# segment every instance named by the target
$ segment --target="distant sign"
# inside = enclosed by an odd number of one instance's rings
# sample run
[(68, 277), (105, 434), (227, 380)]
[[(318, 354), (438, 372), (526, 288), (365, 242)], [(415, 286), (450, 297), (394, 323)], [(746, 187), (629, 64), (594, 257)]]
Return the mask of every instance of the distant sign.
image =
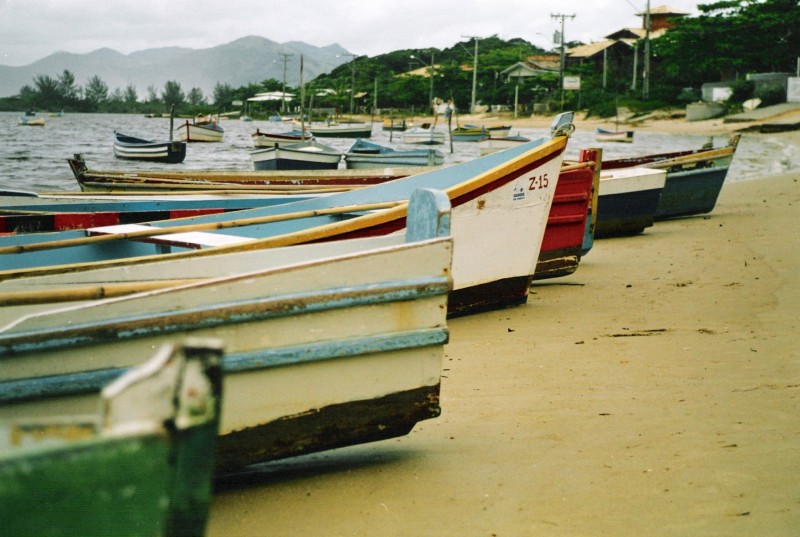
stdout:
[(563, 90), (580, 90), (581, 80), (579, 76), (565, 76), (563, 79)]
[(232, 106), (241, 106), (244, 104), (242, 100), (235, 100), (231, 102)]

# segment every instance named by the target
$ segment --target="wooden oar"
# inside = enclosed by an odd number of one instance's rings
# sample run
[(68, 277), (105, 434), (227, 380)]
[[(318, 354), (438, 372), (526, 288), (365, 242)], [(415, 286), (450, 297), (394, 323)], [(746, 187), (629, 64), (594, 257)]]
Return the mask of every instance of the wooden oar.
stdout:
[(16, 291), (4, 293), (0, 293), (0, 307), (23, 305), (70, 302), (75, 301), (95, 300), (118, 297), (132, 294), (178, 286), (203, 281), (202, 279), (178, 279), (153, 282), (108, 283), (101, 285), (90, 285), (40, 291)]
[(0, 247), (0, 254), (17, 254), (36, 251), (129, 239), (141, 239), (156, 236), (182, 233), (225, 229), (304, 218), (353, 212), (372, 211), (396, 207), (407, 204), (407, 200), (399, 201), (354, 205), (314, 210), (301, 211), (285, 214), (209, 223), (205, 224), (194, 224), (164, 228), (153, 227), (152, 229), (123, 233), (113, 233), (28, 244)]

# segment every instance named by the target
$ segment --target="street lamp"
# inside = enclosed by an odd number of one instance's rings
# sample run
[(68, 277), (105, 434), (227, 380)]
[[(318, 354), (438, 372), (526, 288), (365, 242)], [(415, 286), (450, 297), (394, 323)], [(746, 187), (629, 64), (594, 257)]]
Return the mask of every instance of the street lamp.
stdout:
[(433, 106), (434, 85), (435, 67), (434, 58), (434, 54), (432, 51), (431, 54), (430, 65), (420, 58), (414, 55), (409, 56), (412, 58), (427, 66), (429, 70), (430, 81), (429, 88), (429, 105)]
[(345, 56), (349, 56), (352, 58), (351, 63), (351, 79), (350, 102), (350, 115), (353, 116), (354, 106), (354, 94), (355, 72), (355, 60), (359, 55), (347, 53), (342, 55), (337, 55), (337, 57)]

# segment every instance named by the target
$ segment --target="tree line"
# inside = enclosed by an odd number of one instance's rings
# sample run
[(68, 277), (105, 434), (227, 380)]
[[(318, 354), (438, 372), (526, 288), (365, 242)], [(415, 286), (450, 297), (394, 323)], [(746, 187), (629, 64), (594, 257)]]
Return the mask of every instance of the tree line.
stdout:
[[(800, 8), (798, 0), (724, 0), (698, 5), (700, 16), (681, 18), (680, 23), (652, 43), (652, 67), (649, 80), (650, 93), (644, 96), (630, 84), (630, 76), (618, 67), (601, 74), (593, 64), (566, 63), (565, 74), (581, 76), (581, 92), (561, 92), (559, 73), (546, 73), (533, 77), (509, 80), (501, 75), (504, 69), (531, 56), (549, 52), (519, 38), (503, 40), (495, 36), (479, 39), (476, 47), (474, 38), (445, 49), (405, 49), (374, 57), (360, 56), (306, 83), (306, 107), (332, 111), (370, 113), (374, 105), (383, 110), (396, 110), (401, 114), (427, 112), (431, 97), (454, 100), (459, 111), (468, 111), (475, 94), (477, 102), (510, 108), (518, 103), (528, 113), (535, 103), (547, 103), (552, 108), (587, 109), (602, 115), (622, 101), (634, 110), (678, 105), (698, 99), (700, 86), (706, 82), (737, 80), (733, 98), (739, 102), (754, 96), (753, 86), (744, 81), (746, 73), (767, 72), (793, 72), (800, 53)], [(83, 88), (77, 85), (73, 74), (66, 70), (58, 76), (39, 75), (16, 96), (0, 100), (0, 109), (136, 113), (167, 113), (173, 105), (179, 115), (229, 111), (234, 101), (244, 101), (257, 93), (282, 90), (282, 83), (273, 79), (235, 88), (219, 82), (208, 97), (198, 87), (185, 91), (177, 81), (167, 81), (163, 88), (148, 87), (146, 96), (139, 96), (134, 85), (110, 91), (106, 83), (94, 75)], [(253, 114), (271, 114), (283, 110), (281, 102), (259, 103)], [(775, 90), (758, 96), (767, 103), (781, 98)], [(407, 74), (416, 69), (423, 69), (425, 76)], [(301, 88), (287, 87), (288, 91), (299, 95)], [(568, 49), (581, 43), (574, 42), (565, 44)], [(476, 48), (478, 68), (474, 73)]]

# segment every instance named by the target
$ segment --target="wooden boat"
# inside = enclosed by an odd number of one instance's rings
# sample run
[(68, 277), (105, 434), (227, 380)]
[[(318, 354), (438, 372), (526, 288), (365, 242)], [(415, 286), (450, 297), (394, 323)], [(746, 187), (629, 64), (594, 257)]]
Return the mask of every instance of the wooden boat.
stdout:
[(418, 167), (404, 167), (358, 170), (339, 169), (335, 170), (227, 171), (187, 170), (176, 171), (158, 170), (135, 170), (127, 171), (105, 170), (89, 170), (81, 156), (67, 160), (81, 190), (88, 193), (100, 192), (117, 193), (140, 192), (161, 195), (165, 192), (176, 193), (217, 192), (228, 193), (256, 193), (284, 191), (288, 193), (309, 190), (318, 191), (322, 188), (329, 190), (378, 184), (430, 170)]
[(489, 132), (485, 127), (472, 125), (464, 125), (451, 130), (450, 134), (452, 141), (471, 142), (476, 142), (489, 137)]
[(157, 142), (143, 139), (131, 136), (114, 131), (113, 147), (115, 157), (122, 159), (159, 162), (170, 163), (179, 163), (184, 161), (186, 153), (186, 143), (181, 141), (169, 141)]
[(595, 137), (598, 142), (616, 142), (633, 143), (634, 131), (610, 131), (597, 127)]
[(510, 136), (511, 125), (492, 125), (485, 128), (490, 138), (504, 138)]
[(351, 187), (322, 187), (318, 189), (290, 190), (264, 190), (259, 192), (245, 191), (229, 191), (169, 194), (148, 195), (69, 192), (0, 196), (0, 233), (38, 233), (90, 228), (104, 226), (139, 223), (157, 220), (168, 220), (223, 213), (298, 201), (335, 192), (348, 191)]
[(494, 137), (485, 138), (478, 141), (478, 144), (480, 155), (486, 155), (498, 151), (510, 148), (523, 143), (530, 142), (529, 138), (517, 135), (496, 138)]
[(180, 346), (165, 343), (147, 363), (133, 367), (99, 392), (99, 414), (87, 415), (57, 419), (36, 415), (13, 421), (0, 422), (0, 511), (4, 535), (39, 537), (45, 535), (109, 536), (114, 535), (203, 536), (210, 502), (216, 440), (219, 426), (221, 391), (221, 343), (205, 341), (190, 341)]
[[(407, 233), (277, 249), (235, 252), (190, 262), (164, 259), (131, 267), (102, 269), (4, 282), (0, 315), (0, 420), (48, 414), (75, 415), (95, 406), (99, 385), (134, 365), (140, 353), (180, 336), (224, 339), (226, 351), (222, 364), (224, 393), (216, 462), (218, 474), (253, 463), (406, 435), (418, 421), (438, 417), (443, 348), (449, 337), (445, 320), (453, 251), (449, 201), (441, 191), (417, 190), (410, 201)], [(135, 294), (89, 301), (92, 287), (125, 294), (125, 287), (135, 287)]]
[[(554, 119), (551, 139), (536, 140), (513, 149), (427, 172), (353, 191), (303, 201), (236, 213), (236, 223), (228, 215), (211, 215), (184, 220), (153, 223), (147, 230), (119, 234), (114, 228), (89, 230), (90, 238), (80, 231), (0, 237), (0, 259), (8, 269), (0, 272), (0, 279), (16, 278), (49, 272), (82, 270), (99, 264), (116, 265), (134, 264), (155, 255), (193, 258), (241, 248), (263, 248), (307, 242), (391, 233), (404, 227), (405, 203), (411, 192), (418, 187), (442, 189), (453, 203), (453, 233), (456, 243), (453, 266), (454, 290), (451, 294), (448, 309), (451, 316), (525, 303), (531, 276), (534, 272), (568, 136), (572, 131), (572, 113), (564, 113)], [(213, 247), (209, 244), (186, 244), (172, 240), (169, 254), (163, 243), (154, 249), (151, 236), (198, 230), (213, 236), (215, 229), (235, 227), (238, 238), (254, 240), (243, 244)], [(388, 205), (402, 203), (387, 210), (368, 211), (352, 207)], [(515, 233), (497, 233), (503, 229), (513, 229)]]
[(187, 142), (222, 142), (224, 135), (224, 128), (219, 123), (209, 116), (197, 116), (191, 123), (187, 120), (182, 124), (177, 127), (177, 131), (179, 140)]
[(657, 208), (663, 191), (667, 175), (665, 170), (637, 167), (639, 168), (624, 168), (601, 171), (594, 238), (603, 238), (635, 235), (641, 233), (644, 229), (653, 225)]
[(313, 139), (305, 142), (290, 143), (285, 145), (277, 144), (252, 151), (250, 153), (255, 170), (312, 170), (337, 169), (342, 158), (342, 152), (330, 146), (322, 144)]
[(354, 169), (400, 167), (438, 166), (444, 164), (444, 154), (434, 149), (423, 149), (399, 150), (360, 139), (357, 139), (353, 145), (345, 152), (344, 159), (347, 169)]
[(403, 132), (402, 139), (403, 143), (410, 144), (436, 145), (445, 143), (445, 132), (437, 130), (433, 127), (421, 127), (414, 127)]
[(682, 151), (616, 159), (603, 159), (603, 170), (611, 170), (635, 166), (667, 170), (666, 182), (655, 217), (658, 220), (709, 213), (713, 210), (734, 156), (740, 138), (740, 134), (733, 134), (725, 147), (713, 148), (713, 139), (700, 149)]
[(45, 117), (29, 116), (19, 116), (18, 121), (19, 126), (45, 126)]
[(306, 127), (308, 132), (310, 132), (313, 136), (318, 137), (353, 138), (370, 138), (372, 133), (372, 123), (346, 123), (330, 122), (321, 124), (311, 124)]
[(295, 129), (279, 133), (263, 132), (258, 129), (251, 136), (255, 147), (259, 148), (264, 147), (272, 147), (277, 144), (281, 144), (294, 143), (313, 140), (313, 136), (307, 132), (305, 134), (299, 129)]
[(382, 124), (382, 131), (392, 131), (401, 132), (412, 126), (412, 124), (407, 122), (405, 119), (396, 120), (392, 119), (385, 119)]
[(571, 274), (578, 268), (583, 252), (583, 247), (594, 191), (599, 183), (601, 159), (599, 149), (589, 149), (580, 151), (579, 163), (561, 167), (542, 243), (533, 279), (538, 280), (563, 276)]

